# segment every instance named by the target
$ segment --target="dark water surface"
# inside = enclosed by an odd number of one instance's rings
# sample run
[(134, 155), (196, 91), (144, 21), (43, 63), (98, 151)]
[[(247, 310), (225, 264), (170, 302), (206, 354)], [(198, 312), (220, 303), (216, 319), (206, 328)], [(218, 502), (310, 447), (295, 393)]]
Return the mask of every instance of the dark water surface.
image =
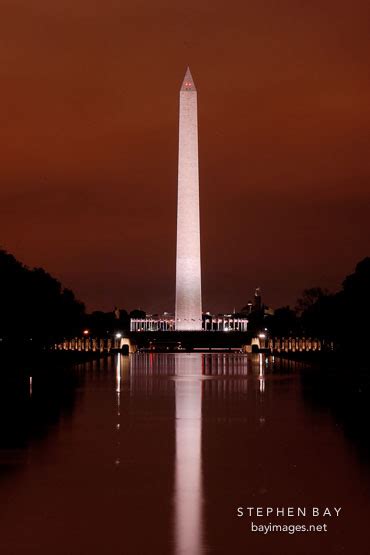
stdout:
[[(231, 354), (204, 355), (198, 354), (139, 354), (126, 357), (121, 355), (82, 364), (59, 378), (33, 377), (32, 383), (2, 387), (0, 398), (0, 555), (191, 554), (314, 554), (369, 553), (370, 482), (367, 425), (344, 393), (333, 403), (325, 403), (332, 388), (327, 379), (321, 388), (320, 378), (306, 379), (301, 365), (274, 360), (261, 355), (246, 356)], [(339, 517), (236, 517), (239, 507), (317, 507), (342, 508)], [(265, 535), (251, 531), (251, 522), (258, 524), (327, 524), (327, 532), (271, 533)]]

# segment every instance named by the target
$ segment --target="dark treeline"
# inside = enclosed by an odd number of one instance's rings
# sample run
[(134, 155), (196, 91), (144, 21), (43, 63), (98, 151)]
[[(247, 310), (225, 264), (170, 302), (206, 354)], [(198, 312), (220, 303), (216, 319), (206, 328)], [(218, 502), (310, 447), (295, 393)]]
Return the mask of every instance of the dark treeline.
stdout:
[(116, 309), (111, 312), (95, 311), (90, 314), (86, 314), (84, 325), (89, 334), (101, 337), (105, 336), (118, 331), (123, 332), (130, 330), (130, 318), (145, 318), (146, 314), (144, 311), (138, 309), (128, 312), (124, 309)]
[(80, 336), (84, 329), (88, 329), (90, 334), (103, 335), (112, 333), (116, 330), (128, 330), (130, 317), (145, 315), (142, 311), (132, 311), (129, 315), (125, 310), (108, 312), (95, 312), (91, 314), (87, 314), (83, 303), (76, 299), (74, 294), (70, 289), (63, 287), (59, 281), (41, 268), (29, 268), (17, 260), (10, 254), (4, 250), (0, 250), (0, 340), (2, 345), (17, 343), (19, 345), (26, 343), (31, 346), (47, 345), (64, 337)]
[(332, 293), (319, 287), (315, 287), (305, 290), (302, 296), (297, 302), (297, 306), (293, 309), (288, 306), (276, 309), (273, 316), (264, 317), (262, 311), (250, 314), (250, 329), (258, 330), (264, 327), (268, 328), (270, 335), (277, 336), (313, 336), (334, 341), (338, 347), (351, 348), (362, 345), (368, 341), (369, 334), (370, 296), (370, 256), (358, 263), (353, 273), (344, 278), (340, 291)]
[[(28, 268), (4, 250), (0, 250), (0, 339), (2, 343), (26, 341), (44, 345), (65, 337), (80, 336), (85, 329), (90, 335), (105, 336), (118, 331), (128, 331), (130, 326), (130, 317), (145, 317), (145, 311), (135, 310), (129, 313), (123, 309), (107, 312), (97, 311), (87, 314), (83, 303), (77, 300), (71, 290), (63, 287), (61, 283), (41, 268)], [(332, 294), (318, 286), (305, 290), (294, 309), (288, 306), (276, 309), (273, 316), (265, 314), (264, 310), (256, 310), (249, 314), (249, 329), (252, 333), (260, 331), (266, 327), (272, 336), (313, 336), (334, 341), (339, 347), (358, 345), (368, 341), (370, 305), (370, 256), (357, 264), (354, 272), (345, 278), (340, 291)]]
[(72, 291), (62, 286), (60, 282), (41, 268), (28, 268), (4, 250), (0, 250), (0, 337), (2, 342), (25, 341), (33, 341), (37, 343), (44, 343), (62, 336), (67, 333), (80, 333), (80, 329), (85, 313), (85, 306), (76, 299)]

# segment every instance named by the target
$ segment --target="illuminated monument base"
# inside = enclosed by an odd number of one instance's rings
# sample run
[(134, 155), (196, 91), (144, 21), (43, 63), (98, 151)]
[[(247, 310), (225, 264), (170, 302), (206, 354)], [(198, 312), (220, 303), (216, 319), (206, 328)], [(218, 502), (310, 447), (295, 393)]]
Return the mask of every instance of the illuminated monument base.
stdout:
[[(246, 332), (248, 321), (246, 317), (238, 317), (237, 315), (227, 314), (212, 315), (209, 313), (204, 313), (202, 319), (202, 326), (200, 332), (201, 333), (205, 331), (213, 332), (227, 332), (231, 331)], [(135, 332), (155, 332), (162, 331), (166, 332), (177, 331), (195, 331), (193, 330), (180, 330), (176, 329), (175, 321), (175, 317), (170, 314), (166, 313), (162, 315), (149, 315), (145, 318), (131, 319), (130, 327), (130, 331)]]

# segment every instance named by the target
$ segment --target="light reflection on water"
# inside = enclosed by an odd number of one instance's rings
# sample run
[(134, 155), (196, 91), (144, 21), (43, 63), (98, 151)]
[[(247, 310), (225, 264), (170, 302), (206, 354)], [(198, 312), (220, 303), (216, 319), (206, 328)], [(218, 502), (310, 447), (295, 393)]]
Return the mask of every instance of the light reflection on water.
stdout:
[[(360, 538), (361, 526), (370, 508), (366, 490), (369, 486), (368, 466), (359, 457), (343, 432), (342, 421), (331, 413), (320, 396), (325, 380), (302, 379), (302, 365), (260, 355), (222, 354), (140, 354), (127, 356), (119, 355), (78, 365), (75, 380), (42, 381), (37, 374), (24, 384), (24, 393), (11, 397), (7, 391), (1, 404), (0, 455), (0, 552), (31, 555), (50, 553), (57, 555), (144, 554), (148, 553), (197, 555), (203, 553), (274, 553), (299, 554), (351, 552), (353, 546), (352, 533), (355, 525)], [(247, 521), (242, 522), (235, 517), (235, 508), (241, 504), (306, 505), (315, 504), (343, 504), (346, 519), (333, 527), (333, 534), (319, 540), (314, 536), (288, 543), (282, 537), (272, 536), (263, 539), (249, 532)], [(22, 450), (27, 457), (14, 456)], [(361, 548), (356, 544), (356, 553), (361, 554)], [(356, 435), (357, 444), (365, 443)], [(329, 389), (333, 383), (326, 380)]]

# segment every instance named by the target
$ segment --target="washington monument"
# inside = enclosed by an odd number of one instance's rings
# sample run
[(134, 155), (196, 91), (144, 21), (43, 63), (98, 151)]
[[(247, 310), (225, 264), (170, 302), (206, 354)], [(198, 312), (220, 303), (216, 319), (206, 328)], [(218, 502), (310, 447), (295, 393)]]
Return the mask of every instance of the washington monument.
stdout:
[(175, 324), (177, 330), (202, 330), (201, 274), (200, 247), (199, 189), (198, 150), (197, 97), (197, 93), (192, 76), (188, 67), (180, 91), (179, 138), (178, 178), (177, 227), (176, 287), (176, 305)]

